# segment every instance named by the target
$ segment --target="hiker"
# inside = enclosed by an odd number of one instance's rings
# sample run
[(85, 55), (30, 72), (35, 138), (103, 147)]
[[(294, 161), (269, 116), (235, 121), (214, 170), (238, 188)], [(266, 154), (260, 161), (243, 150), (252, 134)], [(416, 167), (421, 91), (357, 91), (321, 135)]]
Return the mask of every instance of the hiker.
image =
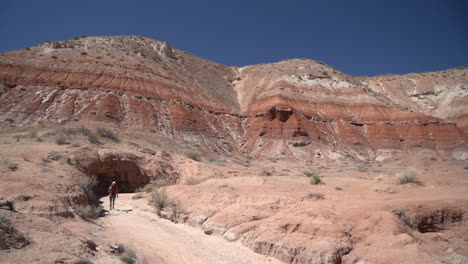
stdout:
[(109, 194), (110, 204), (110, 210), (115, 209), (115, 200), (117, 196), (118, 198), (118, 190), (117, 185), (115, 181), (113, 181), (108, 190)]

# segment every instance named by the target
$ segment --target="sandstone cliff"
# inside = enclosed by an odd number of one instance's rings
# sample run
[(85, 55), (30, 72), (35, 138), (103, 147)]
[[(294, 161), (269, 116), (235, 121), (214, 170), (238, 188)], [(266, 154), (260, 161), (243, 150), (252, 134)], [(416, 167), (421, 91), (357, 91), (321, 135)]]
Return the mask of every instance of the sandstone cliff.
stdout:
[(198, 144), (208, 151), (227, 154), (249, 155), (255, 158), (310, 160), (316, 158), (338, 158), (349, 156), (361, 159), (380, 159), (397, 152), (427, 152), (449, 158), (468, 158), (468, 69), (453, 69), (439, 72), (369, 77), (355, 77), (347, 75), (320, 62), (300, 59), (243, 67), (229, 67), (202, 59), (172, 47), (168, 43), (135, 36), (120, 37), (83, 37), (65, 41), (49, 41), (27, 49), (0, 54), (0, 127), (77, 122), (84, 120), (112, 122), (122, 127), (140, 127), (187, 143)]

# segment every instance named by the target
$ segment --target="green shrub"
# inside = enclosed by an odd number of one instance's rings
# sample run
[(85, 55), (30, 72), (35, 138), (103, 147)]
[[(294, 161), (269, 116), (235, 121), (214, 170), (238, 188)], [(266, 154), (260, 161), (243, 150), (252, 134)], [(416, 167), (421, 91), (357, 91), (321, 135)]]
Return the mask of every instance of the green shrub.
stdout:
[(310, 180), (310, 183), (314, 185), (323, 184), (323, 182), (320, 176), (318, 175), (313, 175)]

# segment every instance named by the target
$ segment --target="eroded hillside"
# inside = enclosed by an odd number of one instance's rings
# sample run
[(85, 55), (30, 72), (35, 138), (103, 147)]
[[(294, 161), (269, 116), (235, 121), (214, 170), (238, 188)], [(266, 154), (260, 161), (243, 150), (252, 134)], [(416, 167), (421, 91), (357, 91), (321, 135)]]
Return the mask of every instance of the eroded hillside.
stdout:
[(69, 123), (84, 120), (112, 122), (122, 127), (140, 127), (183, 142), (200, 145), (207, 151), (227, 155), (242, 155), (256, 158), (308, 160), (323, 158), (339, 159), (348, 156), (360, 159), (382, 159), (399, 152), (427, 152), (447, 158), (467, 158), (467, 127), (468, 69), (458, 69), (429, 73), (370, 77), (351, 77), (320, 62), (309, 60), (293, 60), (243, 67), (228, 67), (205, 60), (174, 48), (167, 43), (136, 36), (116, 37), (83, 37), (65, 41), (49, 41), (33, 47), (0, 55), (0, 119), (2, 128), (35, 124)]

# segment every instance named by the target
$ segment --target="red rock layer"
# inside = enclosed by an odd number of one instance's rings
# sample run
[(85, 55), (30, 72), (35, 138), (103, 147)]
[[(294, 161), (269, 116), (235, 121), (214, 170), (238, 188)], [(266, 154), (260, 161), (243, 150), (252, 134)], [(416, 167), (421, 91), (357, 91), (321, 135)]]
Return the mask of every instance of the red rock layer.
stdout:
[(68, 122), (74, 120), (93, 120), (111, 122), (124, 126), (145, 127), (182, 141), (200, 145), (211, 151), (226, 153), (246, 153), (257, 158), (289, 158), (303, 160), (322, 157), (337, 158), (349, 155), (363, 159), (380, 159), (393, 152), (427, 150), (435, 154), (460, 158), (468, 158), (467, 127), (468, 70), (456, 69), (442, 72), (366, 78), (349, 76), (321, 63), (309, 60), (293, 60), (240, 68), (228, 67), (201, 59), (171, 47), (166, 43), (139, 37), (91, 37), (59, 42), (49, 42), (30, 48), (0, 55), (0, 115), (1, 127), (39, 123)]

